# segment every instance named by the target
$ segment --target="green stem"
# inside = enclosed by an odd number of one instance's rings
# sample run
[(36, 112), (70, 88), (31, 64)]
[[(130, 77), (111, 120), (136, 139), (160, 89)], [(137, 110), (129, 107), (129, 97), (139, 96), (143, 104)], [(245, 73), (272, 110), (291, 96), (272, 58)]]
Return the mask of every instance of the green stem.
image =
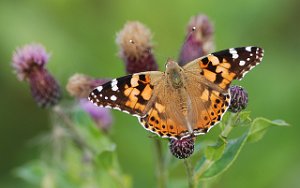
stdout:
[[(238, 117), (238, 115), (236, 114), (230, 114), (230, 117), (229, 117), (227, 122), (226, 123), (224, 130), (221, 132), (220, 137), (226, 139), (234, 127), (234, 123), (235, 124)], [(204, 162), (198, 171), (195, 174), (193, 179), (197, 188), (199, 181), (199, 180), (201, 177), (205, 172), (214, 162), (207, 159), (206, 158)]]
[(193, 178), (194, 184), (195, 182), (195, 187), (198, 187), (200, 177), (204, 174), (207, 169), (213, 164), (213, 161), (211, 161), (207, 159), (206, 159), (203, 164), (194, 176)]
[(221, 134), (221, 135), (223, 138), (227, 138), (230, 133), (232, 130), (233, 129), (238, 117), (238, 112), (237, 114), (233, 113), (231, 113), (229, 119), (228, 117), (228, 121), (227, 121), (224, 129)]
[(72, 136), (72, 138), (79, 148), (83, 150), (88, 149), (94, 154), (97, 152), (87, 144), (78, 132), (73, 122), (68, 115), (66, 115), (63, 111), (60, 106), (56, 106), (53, 108), (53, 112), (59, 117), (63, 120), (64, 124), (70, 132)]
[(194, 171), (191, 164), (190, 160), (186, 159), (184, 159), (184, 164), (186, 169), (188, 181), (189, 188), (196, 188), (196, 185), (194, 180), (193, 179), (194, 175)]
[(165, 163), (165, 159), (163, 155), (163, 148), (160, 140), (159, 139), (155, 139), (155, 147), (157, 158), (157, 170), (156, 174), (158, 183), (158, 187), (161, 188), (166, 188), (167, 182), (167, 173)]

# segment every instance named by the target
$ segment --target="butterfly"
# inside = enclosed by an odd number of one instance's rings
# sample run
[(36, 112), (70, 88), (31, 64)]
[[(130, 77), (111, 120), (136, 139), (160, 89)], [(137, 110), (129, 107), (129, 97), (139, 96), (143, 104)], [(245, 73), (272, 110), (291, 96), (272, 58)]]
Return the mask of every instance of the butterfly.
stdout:
[(263, 49), (258, 47), (249, 46), (245, 47), (233, 48), (209, 54), (194, 60), (181, 67), (174, 60), (167, 60), (165, 72), (155, 71), (141, 72), (114, 79), (94, 89), (89, 96), (89, 100), (97, 106), (111, 108), (123, 111), (137, 117), (142, 126), (147, 130), (157, 134), (161, 137), (166, 138), (180, 139), (207, 133), (211, 128), (221, 120), (223, 115), (230, 105), (230, 99), (229, 86), (234, 79), (242, 79), (244, 75), (262, 61), (263, 53)]

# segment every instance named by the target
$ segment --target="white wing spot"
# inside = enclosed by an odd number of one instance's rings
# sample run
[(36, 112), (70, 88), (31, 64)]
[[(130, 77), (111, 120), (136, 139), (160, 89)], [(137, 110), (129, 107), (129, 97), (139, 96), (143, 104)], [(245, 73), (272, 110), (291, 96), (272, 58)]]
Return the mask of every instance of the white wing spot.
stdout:
[(245, 51), (251, 52), (252, 47), (251, 46), (244, 48), (247, 50)]
[(239, 55), (237, 54), (232, 54), (232, 58), (235, 59), (239, 57)]
[(106, 95), (105, 97), (106, 101), (108, 98)]
[(232, 55), (233, 54), (237, 53), (237, 52), (234, 48), (230, 48), (229, 51)]
[(253, 56), (252, 52), (251, 54), (250, 52), (250, 56)]
[(102, 91), (103, 87), (104, 86), (99, 86), (96, 88), (100, 93)]
[(114, 85), (112, 88), (113, 91), (117, 91), (118, 89), (117, 85)]
[(247, 61), (250, 61), (250, 58), (247, 58)]
[(113, 95), (109, 98), (113, 101), (116, 101), (117, 99), (118, 98), (114, 95)]
[(239, 64), (240, 66), (244, 66), (245, 65), (245, 61), (240, 61)]
[(114, 78), (111, 82), (111, 87), (115, 87), (113, 86), (117, 85), (118, 81), (115, 79)]
[(239, 55), (238, 55), (236, 50), (234, 48), (230, 48), (229, 51), (230, 54), (232, 54), (232, 58), (235, 59), (239, 57)]

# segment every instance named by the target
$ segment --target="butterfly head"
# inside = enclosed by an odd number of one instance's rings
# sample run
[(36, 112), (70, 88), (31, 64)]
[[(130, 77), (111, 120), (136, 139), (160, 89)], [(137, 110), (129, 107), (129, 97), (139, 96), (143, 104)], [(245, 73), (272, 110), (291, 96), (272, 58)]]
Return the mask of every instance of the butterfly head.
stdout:
[(183, 83), (182, 73), (183, 69), (178, 65), (178, 63), (170, 59), (169, 59), (166, 64), (166, 74), (168, 78), (168, 80), (174, 88), (178, 88), (182, 87)]

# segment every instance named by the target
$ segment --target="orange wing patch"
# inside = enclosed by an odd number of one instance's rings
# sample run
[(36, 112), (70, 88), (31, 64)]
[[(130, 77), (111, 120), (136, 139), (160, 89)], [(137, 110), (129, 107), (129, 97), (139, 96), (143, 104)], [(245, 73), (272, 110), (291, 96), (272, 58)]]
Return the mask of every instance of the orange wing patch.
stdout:
[(231, 64), (224, 59), (223, 58), (221, 63), (218, 58), (216, 56), (212, 55), (208, 55), (208, 56), (204, 58), (199, 60), (198, 63), (202, 71), (200, 74), (210, 81), (216, 84), (221, 88), (223, 89), (227, 89), (232, 80), (237, 76), (234, 72), (230, 72), (230, 70)]
[(179, 139), (187, 133), (188, 131), (184, 126), (180, 126), (175, 123), (172, 119), (168, 118), (165, 112), (165, 107), (162, 105), (156, 102), (152, 108), (149, 111), (145, 117), (141, 118), (140, 117), (140, 122), (143, 126), (146, 129), (164, 138), (170, 138)]
[[(202, 110), (199, 115), (200, 116), (194, 130), (194, 135), (204, 134), (209, 131), (210, 128), (221, 120), (222, 116), (226, 111), (229, 105), (230, 99), (230, 95), (228, 94), (222, 94), (217, 91), (211, 90), (213, 91), (209, 91), (209, 93), (206, 98), (209, 98), (210, 105), (207, 106), (207, 108)], [(207, 94), (209, 90), (205, 89), (203, 93)]]

